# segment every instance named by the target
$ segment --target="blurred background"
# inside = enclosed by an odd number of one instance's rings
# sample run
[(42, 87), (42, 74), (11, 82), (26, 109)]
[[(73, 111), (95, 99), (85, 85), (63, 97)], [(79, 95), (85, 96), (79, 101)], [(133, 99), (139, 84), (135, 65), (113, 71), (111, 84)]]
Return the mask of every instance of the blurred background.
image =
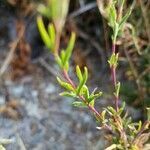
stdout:
[[(0, 0), (0, 138), (14, 139), (13, 143), (6, 146), (7, 150), (96, 150), (103, 150), (107, 144), (105, 138), (110, 136), (96, 129), (97, 124), (93, 117), (88, 110), (76, 108), (72, 107), (72, 98), (60, 97), (59, 94), (62, 90), (55, 79), (58, 74), (58, 67), (54, 62), (53, 57), (48, 49), (44, 46), (37, 28), (36, 21), (38, 13), (38, 6), (42, 4), (47, 5), (47, 0)], [(113, 105), (112, 94), (112, 88), (108, 62), (107, 61), (111, 53), (111, 31), (105, 20), (100, 14), (95, 0), (70, 0), (69, 11), (61, 38), (61, 47), (65, 47), (68, 41), (71, 31), (75, 31), (77, 38), (71, 61), (71, 69), (70, 74), (75, 81), (74, 66), (78, 64), (82, 68), (87, 65), (90, 75), (88, 85), (92, 90), (96, 87), (104, 92), (103, 97), (96, 102), (97, 110), (101, 111), (104, 106)], [(135, 121), (142, 120), (144, 121), (146, 116), (146, 107), (150, 107), (150, 10), (150, 0), (135, 0), (136, 2), (134, 9), (117, 42), (117, 47), (120, 57), (120, 63), (118, 67), (117, 77), (121, 82), (121, 104), (124, 100), (127, 104), (127, 109), (129, 114)], [(133, 0), (127, 0), (125, 6), (125, 13)], [(45, 27), (51, 21), (46, 17), (44, 17)]]

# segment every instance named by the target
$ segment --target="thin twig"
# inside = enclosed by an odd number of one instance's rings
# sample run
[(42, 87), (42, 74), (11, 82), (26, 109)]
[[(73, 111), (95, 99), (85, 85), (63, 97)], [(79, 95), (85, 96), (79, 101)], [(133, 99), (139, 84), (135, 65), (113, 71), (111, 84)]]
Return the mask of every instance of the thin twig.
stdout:
[(90, 3), (82, 7), (76, 11), (75, 11), (69, 15), (69, 19), (75, 18), (76, 17), (92, 9), (97, 7), (97, 6), (96, 2), (91, 2), (93, 3)]
[(13, 58), (14, 54), (15, 51), (19, 40), (18, 38), (16, 41), (11, 44), (11, 47), (10, 51), (7, 56), (5, 60), (4, 61), (4, 62), (1, 67), (0, 70), (0, 78), (2, 76), (7, 69), (9, 65)]
[(59, 72), (55, 71), (55, 69), (50, 66), (43, 58), (40, 58), (39, 61), (39, 63), (49, 71), (52, 75), (56, 77), (57, 75), (58, 77), (58, 73)]
[(4, 61), (4, 62), (1, 67), (0, 70), (0, 78), (2, 76), (7, 69), (13, 58), (14, 54), (15, 51), (20, 40), (23, 36), (25, 32), (25, 27), (20, 29), (22, 30), (20, 32), (19, 30), (18, 38), (13, 42), (12, 42), (10, 51), (7, 56), (5, 60)]

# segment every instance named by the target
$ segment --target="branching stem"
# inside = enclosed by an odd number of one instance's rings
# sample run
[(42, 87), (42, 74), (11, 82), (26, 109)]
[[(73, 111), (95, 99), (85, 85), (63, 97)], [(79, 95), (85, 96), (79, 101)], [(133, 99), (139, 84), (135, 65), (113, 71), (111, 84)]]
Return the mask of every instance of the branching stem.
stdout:
[[(86, 99), (81, 95), (78, 95), (81, 100), (86, 104), (87, 104), (88, 108), (99, 118), (102, 119), (102, 116), (101, 115), (94, 107), (87, 103)], [(71, 84), (74, 89), (76, 89), (76, 85), (75, 84), (71, 79), (69, 76), (67, 71), (65, 70), (63, 70), (63, 74), (66, 80)]]
[[(87, 106), (91, 112), (93, 112), (96, 116), (98, 118), (102, 120), (103, 120), (102, 115), (94, 108), (96, 107), (94, 107), (88, 103), (86, 99), (81, 95), (78, 95), (78, 96)], [(75, 84), (71, 79), (69, 76), (67, 71), (65, 70), (63, 70), (63, 73), (64, 77), (68, 82), (69, 83), (71, 84), (74, 89), (76, 89), (76, 85)], [(106, 129), (110, 131), (112, 131), (111, 127), (109, 125), (105, 124), (104, 127)]]

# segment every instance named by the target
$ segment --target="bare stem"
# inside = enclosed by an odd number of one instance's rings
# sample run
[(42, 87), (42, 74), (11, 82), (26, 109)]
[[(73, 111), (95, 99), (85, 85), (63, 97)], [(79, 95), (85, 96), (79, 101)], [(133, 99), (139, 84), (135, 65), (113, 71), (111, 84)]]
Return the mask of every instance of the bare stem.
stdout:
[[(112, 83), (113, 81), (114, 90), (116, 87), (117, 82), (116, 71), (116, 67), (114, 66), (112, 66), (111, 69)], [(118, 105), (120, 104), (118, 104), (119, 98), (118, 96), (115, 96), (115, 101), (116, 111), (118, 111), (119, 107)], [(113, 41), (112, 48), (112, 53), (115, 53), (116, 51), (116, 43), (115, 45), (116, 41)]]

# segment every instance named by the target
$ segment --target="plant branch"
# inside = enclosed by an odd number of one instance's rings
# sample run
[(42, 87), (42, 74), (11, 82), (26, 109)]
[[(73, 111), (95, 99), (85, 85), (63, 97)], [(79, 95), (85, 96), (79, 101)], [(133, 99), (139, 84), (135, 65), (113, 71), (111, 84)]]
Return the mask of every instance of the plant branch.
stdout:
[[(96, 107), (91, 106), (83, 96), (79, 94), (78, 97), (86, 104), (90, 111), (94, 113), (99, 119), (103, 120), (103, 118), (101, 114), (94, 108)], [(63, 74), (65, 79), (71, 84), (74, 89), (76, 89), (76, 85), (75, 84), (71, 79), (69, 76), (67, 71), (65, 70), (63, 70)], [(112, 132), (112, 130), (110, 126), (106, 124), (105, 123), (103, 127), (108, 130)]]
[[(116, 88), (117, 82), (116, 71), (116, 67), (113, 65), (112, 64), (111, 71), (112, 80), (113, 84), (115, 90)], [(117, 112), (119, 108), (118, 104), (119, 106), (118, 102), (119, 104), (118, 100), (119, 102), (119, 97), (117, 96), (115, 96), (115, 104), (116, 110)], [(113, 41), (112, 48), (112, 54), (116, 52), (116, 43), (115, 45), (116, 41)]]
[[(86, 104), (87, 104), (88, 108), (95, 114), (97, 114), (95, 115), (101, 119), (102, 119), (102, 117), (101, 115), (94, 107), (87, 103), (86, 99), (81, 95), (80, 94), (78, 95), (81, 100)], [(76, 89), (76, 85), (74, 83), (70, 78), (67, 71), (65, 70), (63, 70), (63, 74), (66, 80), (71, 84), (74, 89)]]

